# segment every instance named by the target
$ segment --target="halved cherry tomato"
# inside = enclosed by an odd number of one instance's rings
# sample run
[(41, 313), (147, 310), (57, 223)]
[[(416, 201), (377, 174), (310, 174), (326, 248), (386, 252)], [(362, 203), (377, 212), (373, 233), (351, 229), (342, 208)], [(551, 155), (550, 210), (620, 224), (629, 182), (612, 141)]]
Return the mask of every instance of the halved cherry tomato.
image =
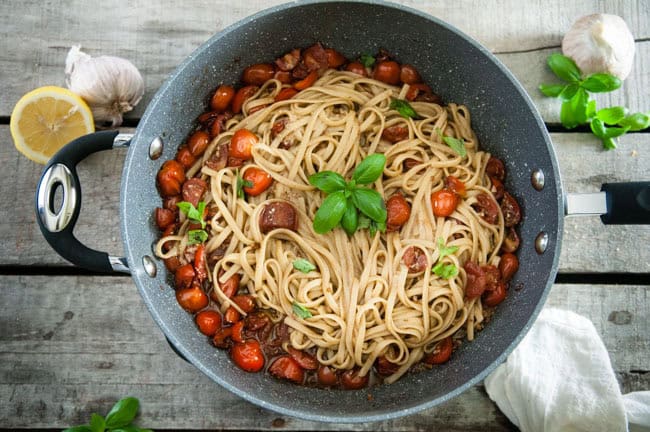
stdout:
[(258, 196), (269, 188), (273, 182), (273, 178), (268, 173), (261, 169), (254, 167), (246, 169), (242, 177), (246, 181), (252, 183), (252, 186), (243, 188), (245, 193), (251, 196)]
[[(222, 292), (227, 298), (231, 298), (236, 293), (239, 288), (240, 279), (240, 275), (236, 273), (224, 282), (218, 282)], [(214, 291), (211, 293), (211, 297), (215, 302), (220, 302), (219, 298)], [(220, 279), (224, 271), (220, 271), (218, 277)]]
[(481, 296), (485, 290), (486, 286), (486, 275), (482, 268), (474, 262), (469, 261), (465, 263), (464, 268), (467, 276), (465, 288), (465, 294), (468, 299), (472, 299)]
[(445, 179), (445, 188), (455, 193), (464, 198), (466, 197), (466, 187), (464, 183), (454, 176), (449, 175)]
[(503, 197), (505, 192), (505, 188), (503, 184), (498, 178), (494, 177), (489, 177), (491, 182), (491, 189), (490, 189), (493, 194), (495, 199), (500, 201)]
[(303, 369), (310, 370), (315, 370), (319, 368), (319, 364), (315, 357), (303, 351), (294, 348), (288, 345), (287, 351), (291, 356)]
[(241, 113), (243, 105), (247, 99), (251, 97), (257, 92), (258, 88), (257, 86), (244, 86), (238, 90), (233, 99), (231, 104), (232, 112), (235, 114)]
[(400, 79), (400, 65), (394, 61), (389, 60), (380, 62), (375, 66), (373, 73), (373, 78), (379, 81), (389, 84), (395, 85), (399, 83)]
[(169, 226), (174, 223), (176, 219), (176, 215), (173, 211), (166, 208), (156, 208), (154, 214), (156, 224), (160, 230), (165, 230)]
[(420, 164), (422, 162), (418, 160), (413, 158), (405, 158), (403, 162), (403, 171), (407, 171), (411, 169)]
[(500, 282), (501, 278), (500, 272), (497, 267), (490, 265), (482, 265), (481, 268), (485, 275), (485, 291), (490, 291), (494, 290), (499, 282)]
[(403, 83), (411, 85), (417, 83), (421, 81), (420, 75), (413, 65), (406, 64), (401, 66), (400, 71), (400, 79)]
[(492, 307), (496, 306), (501, 303), (505, 298), (507, 293), (506, 286), (506, 282), (500, 281), (492, 291), (487, 291), (483, 294), (482, 301), (485, 306)]
[(423, 83), (414, 83), (409, 85), (409, 88), (405, 96), (408, 101), (413, 101), (417, 98), (420, 93), (431, 94), (431, 88), (427, 85)]
[(521, 212), (520, 207), (516, 199), (511, 195), (507, 192), (504, 192), (503, 198), (501, 202), (501, 209), (503, 214), (504, 220), (504, 225), (507, 227), (511, 227), (518, 224), (521, 219)]
[(244, 325), (244, 321), (238, 321), (238, 322), (234, 324), (231, 328), (232, 329), (232, 333), (231, 337), (233, 341), (238, 342), (242, 342), (244, 341), (243, 334)]
[(394, 374), (399, 369), (399, 365), (391, 362), (387, 360), (386, 356), (383, 355), (378, 357), (375, 363), (375, 368), (378, 374), (384, 376), (388, 376)]
[(296, 90), (303, 90), (313, 85), (317, 79), (318, 77), (318, 70), (314, 70), (309, 73), (309, 75), (303, 79), (294, 83), (293, 86)]
[(364, 376), (359, 376), (359, 369), (352, 369), (344, 372), (341, 376), (341, 382), (343, 386), (347, 389), (352, 389), (354, 390), (363, 388), (367, 386), (369, 379), (368, 373)]
[(216, 90), (211, 99), (210, 104), (211, 109), (217, 112), (222, 112), (226, 110), (235, 96), (235, 91), (233, 87), (226, 85), (220, 85)]
[(501, 255), (498, 267), (503, 282), (509, 282), (517, 271), (519, 266), (519, 263), (517, 258), (514, 254), (510, 253), (505, 253)]
[(407, 222), (410, 216), (411, 210), (410, 206), (404, 197), (400, 193), (396, 193), (389, 198), (386, 202), (387, 217), (386, 224), (388, 231), (397, 231)]
[(520, 243), (520, 239), (514, 227), (510, 227), (506, 232), (501, 248), (501, 252), (507, 252), (512, 253), (516, 251), (519, 247)]
[(252, 149), (259, 141), (258, 137), (254, 133), (247, 129), (239, 129), (234, 134), (230, 141), (229, 156), (244, 160), (252, 159)]
[(294, 88), (290, 87), (286, 87), (282, 89), (281, 89), (279, 93), (276, 96), (274, 100), (276, 102), (290, 99), (298, 93), (298, 92), (299, 91)]
[(491, 224), (496, 224), (498, 221), (499, 208), (498, 207), (492, 196), (483, 192), (476, 196), (477, 202), (473, 206), (479, 215), (487, 222)]
[(430, 198), (433, 211), (433, 214), (438, 217), (444, 217), (448, 216), (452, 214), (456, 208), (458, 204), (458, 196), (454, 193), (446, 189), (442, 189), (432, 193)]
[(402, 260), (407, 267), (410, 273), (418, 273), (424, 271), (427, 265), (427, 258), (426, 253), (419, 248), (420, 247), (411, 246), (406, 249), (403, 255)]
[(268, 372), (278, 378), (289, 380), (299, 384), (303, 382), (304, 378), (304, 370), (291, 356), (285, 355), (277, 358), (269, 367)]
[(430, 365), (437, 364), (442, 364), (446, 362), (450, 359), (452, 352), (453, 346), (453, 342), (450, 336), (438, 342), (431, 353), (427, 355), (424, 361)]
[(319, 383), (326, 386), (335, 386), (338, 382), (338, 377), (335, 371), (329, 367), (325, 365), (321, 365), (318, 369), (317, 375)]
[(196, 158), (190, 151), (186, 146), (183, 146), (178, 149), (175, 159), (177, 161), (182, 165), (184, 169), (188, 169), (196, 162)]
[(171, 257), (163, 260), (165, 265), (165, 266), (169, 272), (173, 273), (177, 272), (176, 271), (181, 265), (179, 258), (175, 256)]
[(244, 70), (242, 76), (242, 80), (245, 84), (252, 85), (261, 85), (270, 79), (274, 78), (275, 70), (274, 65), (264, 63), (260, 63), (249, 66)]
[(287, 71), (279, 70), (275, 72), (274, 77), (276, 79), (282, 83), (283, 84), (290, 84), (292, 80), (292, 76), (291, 72)]
[(181, 193), (181, 187), (185, 180), (185, 171), (182, 165), (178, 162), (174, 160), (167, 160), (162, 166), (157, 175), (157, 180), (158, 186), (163, 197), (178, 195)]
[(234, 307), (230, 306), (231, 307), (228, 307), (224, 315), (224, 321), (230, 324), (233, 324), (241, 320), (241, 314)]
[(246, 313), (252, 312), (255, 308), (255, 303), (254, 298), (250, 295), (235, 295), (231, 300)]
[(231, 357), (237, 366), (248, 372), (257, 372), (263, 369), (265, 361), (262, 350), (258, 341), (250, 339), (244, 342), (236, 343), (231, 350)]
[(367, 72), (365, 66), (359, 62), (350, 62), (345, 68), (346, 71), (354, 73), (363, 76), (367, 76)]
[(208, 336), (214, 336), (217, 331), (221, 326), (221, 315), (217, 312), (213, 310), (205, 310), (198, 313), (195, 318), (195, 321), (200, 331), (204, 334)]
[(346, 62), (346, 58), (342, 54), (335, 50), (331, 48), (325, 48), (325, 52), (327, 56), (327, 63), (329, 68), (337, 68), (342, 65)]
[(177, 269), (175, 276), (175, 285), (176, 289), (184, 289), (190, 287), (193, 280), (195, 276), (195, 272), (192, 264), (185, 264)]
[(197, 312), (207, 306), (209, 302), (208, 298), (201, 288), (194, 286), (194, 287), (182, 289), (176, 292), (176, 298), (180, 306), (184, 309), (192, 313)]
[(499, 159), (491, 156), (487, 163), (486, 168), (486, 172), (489, 176), (494, 177), (502, 181), (504, 180), (506, 175), (504, 163)]
[(217, 330), (213, 338), (213, 343), (216, 347), (225, 349), (230, 347), (231, 343), (232, 343), (231, 339), (232, 333), (232, 327), (222, 327)]
[(197, 280), (201, 282), (207, 278), (206, 252), (205, 248), (205, 244), (200, 244), (197, 248), (194, 257), (194, 268)]
[(210, 141), (210, 136), (206, 132), (202, 131), (198, 131), (191, 135), (187, 142), (187, 147), (193, 156), (197, 157), (203, 154), (208, 146)]
[(408, 138), (408, 134), (409, 130), (408, 127), (402, 124), (395, 124), (397, 125), (390, 126), (384, 129), (381, 136), (385, 139), (392, 143), (396, 143), (405, 139)]

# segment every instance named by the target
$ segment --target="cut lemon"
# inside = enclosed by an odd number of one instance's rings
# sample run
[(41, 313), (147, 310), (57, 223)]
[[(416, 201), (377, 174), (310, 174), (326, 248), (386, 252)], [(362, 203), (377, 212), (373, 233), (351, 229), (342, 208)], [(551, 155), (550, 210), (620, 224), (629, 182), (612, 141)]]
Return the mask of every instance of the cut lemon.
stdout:
[(78, 96), (69, 90), (64, 88), (53, 86), (44, 86), (36, 89), (24, 95), (15, 106), (11, 115), (10, 126), (11, 134), (17, 149), (24, 155), (33, 161), (44, 165), (58, 150), (71, 141), (83, 135), (94, 132), (94, 125), (92, 113), (87, 104)]

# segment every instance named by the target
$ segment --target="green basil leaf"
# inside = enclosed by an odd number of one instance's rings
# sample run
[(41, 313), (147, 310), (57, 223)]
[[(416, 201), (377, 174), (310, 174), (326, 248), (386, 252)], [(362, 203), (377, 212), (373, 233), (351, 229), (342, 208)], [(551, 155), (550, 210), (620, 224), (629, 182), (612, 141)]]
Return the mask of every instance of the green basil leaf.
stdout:
[(356, 184), (370, 184), (377, 180), (383, 173), (386, 161), (386, 158), (383, 154), (375, 153), (374, 154), (368, 155), (356, 168), (353, 173), (352, 180), (356, 182)]
[(612, 138), (606, 137), (602, 139), (603, 145), (603, 147), (607, 150), (612, 150), (616, 148), (617, 146), (616, 140)]
[(464, 140), (455, 138), (450, 136), (445, 136), (442, 140), (463, 159), (466, 155), (466, 150)]
[(187, 215), (189, 220), (194, 223), (200, 223), (203, 229), (207, 225), (203, 218), (204, 210), (205, 212), (206, 203), (201, 200), (198, 204), (198, 209), (194, 207), (194, 205), (188, 202), (183, 201), (176, 204), (182, 212)]
[(346, 209), (340, 222), (342, 227), (348, 235), (352, 236), (357, 229), (359, 221), (358, 209), (354, 205), (352, 199), (348, 198), (347, 200)]
[(596, 117), (604, 122), (604, 123), (612, 125), (618, 124), (620, 121), (624, 119), (627, 114), (627, 108), (620, 106), (613, 107), (600, 109), (596, 114)]
[(613, 138), (618, 137), (623, 135), (629, 131), (629, 127), (622, 128), (620, 127), (608, 127), (605, 132), (605, 136), (608, 138)]
[(573, 60), (561, 54), (553, 53), (547, 59), (547, 63), (556, 76), (565, 81), (570, 82), (576, 82), (580, 80), (581, 76), (581, 72)]
[(92, 432), (90, 425), (78, 425), (80, 426), (75, 426), (64, 430), (61, 432)]
[(148, 431), (148, 429), (141, 429), (136, 426), (132, 425), (128, 425), (120, 428), (110, 430), (112, 431), (110, 432), (141, 432)]
[(621, 87), (622, 82), (619, 78), (609, 74), (603, 73), (597, 73), (587, 76), (581, 84), (581, 87), (591, 92), (597, 93), (602, 92), (607, 92), (615, 90)]
[(309, 310), (303, 306), (298, 303), (294, 301), (292, 304), (292, 309), (295, 315), (302, 319), (310, 318), (313, 316)]
[(650, 126), (650, 117), (648, 114), (640, 113), (635, 113), (626, 117), (617, 123), (622, 127), (629, 127), (631, 131), (637, 131), (645, 129)]
[(196, 244), (200, 244), (204, 242), (208, 239), (208, 233), (205, 231), (201, 229), (196, 229), (198, 230), (192, 230), (188, 231), (188, 244), (191, 245)]
[(372, 67), (375, 63), (376, 61), (374, 57), (368, 54), (363, 53), (360, 57), (359, 60), (364, 66), (368, 68)]
[(236, 174), (236, 191), (237, 197), (241, 199), (245, 199), (245, 193), (244, 188), (250, 188), (254, 186), (253, 182), (249, 180), (245, 180), (239, 175), (239, 171), (237, 169)]
[(104, 417), (101, 416), (95, 413), (94, 412), (91, 416), (90, 425), (92, 432), (104, 432), (106, 428), (106, 423)]
[(360, 214), (358, 217), (358, 224), (357, 228), (360, 229), (369, 229), (371, 225), (372, 221), (370, 218), (369, 218), (364, 214)]
[(446, 247), (444, 243), (443, 238), (439, 237), (441, 238), (438, 238), (438, 243), (439, 255), (440, 253), (439, 259), (441, 259), (445, 256), (450, 255), (454, 253), (459, 249), (458, 246), (452, 246)]
[(109, 429), (117, 428), (129, 425), (135, 417), (139, 407), (139, 403), (138, 399), (131, 397), (127, 397), (118, 401), (113, 407), (106, 417), (106, 427), (111, 428)]
[(316, 213), (313, 222), (313, 228), (316, 233), (323, 234), (331, 230), (338, 225), (346, 209), (346, 199), (343, 191), (337, 191), (327, 196)]
[(373, 189), (363, 188), (356, 188), (352, 194), (352, 199), (356, 207), (363, 213), (375, 222), (385, 223), (387, 217), (387, 213), (384, 201), (379, 193)]
[(550, 97), (558, 97), (567, 86), (566, 85), (558, 84), (553, 84), (549, 85), (545, 84), (540, 84), (539, 89), (545, 96)]
[(570, 100), (563, 102), (560, 115), (561, 121), (564, 126), (569, 129), (575, 128), (577, 126), (587, 122), (586, 112), (589, 99), (588, 93), (581, 87)]
[(419, 115), (417, 113), (409, 103), (408, 101), (399, 99), (393, 98), (390, 105), (390, 109), (397, 111), (402, 117), (407, 118), (411, 118), (418, 119)]
[(453, 264), (445, 264), (440, 262), (432, 268), (432, 272), (438, 276), (444, 279), (449, 279), (458, 275), (459, 271), (457, 267)]
[(596, 137), (603, 138), (606, 136), (606, 128), (603, 121), (597, 118), (593, 118), (591, 122), (590, 123), (590, 127), (592, 131), (592, 132)]
[(294, 260), (293, 263), (292, 262), (294, 269), (306, 274), (312, 271), (316, 270), (316, 266), (306, 259), (301, 258)]
[(183, 201), (177, 203), (177, 206), (180, 210), (182, 212), (190, 218), (193, 217), (190, 215), (193, 215), (198, 214), (196, 208), (191, 203)]
[(566, 85), (561, 93), (560, 92), (559, 98), (566, 101), (572, 98), (580, 87), (578, 84), (572, 83)]
[(331, 171), (323, 171), (314, 174), (310, 176), (308, 180), (310, 184), (318, 189), (327, 193), (332, 193), (341, 190), (345, 189), (346, 183), (343, 177), (339, 174), (335, 172)]
[(596, 101), (594, 100), (590, 100), (587, 105), (586, 111), (586, 115), (587, 119), (591, 119), (596, 116)]

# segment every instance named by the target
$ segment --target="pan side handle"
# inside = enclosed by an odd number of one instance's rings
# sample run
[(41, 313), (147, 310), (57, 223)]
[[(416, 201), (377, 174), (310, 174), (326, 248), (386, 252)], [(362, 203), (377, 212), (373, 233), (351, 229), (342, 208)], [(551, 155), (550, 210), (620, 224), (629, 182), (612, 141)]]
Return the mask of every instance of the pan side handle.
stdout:
[[(114, 148), (128, 146), (132, 135), (128, 134), (121, 134), (117, 131), (102, 131), (80, 137), (72, 141), (56, 153), (45, 167), (36, 189), (36, 220), (45, 239), (58, 254), (75, 265), (97, 272), (114, 272), (131, 273), (124, 257), (111, 256), (106, 253), (89, 248), (83, 244), (74, 236), (73, 231), (81, 209), (81, 187), (76, 169), (78, 163), (93, 153)], [(62, 193), (62, 202), (59, 208), (55, 208), (54, 198), (59, 187)]]
[(567, 194), (565, 211), (567, 215), (600, 215), (603, 224), (627, 225), (650, 224), (650, 182), (628, 182), (626, 183), (607, 183), (602, 185), (601, 192), (594, 193), (572, 194)]

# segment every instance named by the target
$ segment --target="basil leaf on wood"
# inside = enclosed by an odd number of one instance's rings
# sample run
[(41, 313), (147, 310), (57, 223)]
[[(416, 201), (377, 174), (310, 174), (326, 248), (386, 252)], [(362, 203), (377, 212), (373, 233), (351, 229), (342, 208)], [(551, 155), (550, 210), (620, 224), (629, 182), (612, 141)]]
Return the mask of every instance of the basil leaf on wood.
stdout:
[(112, 408), (106, 417), (106, 427), (110, 429), (122, 427), (129, 425), (135, 417), (139, 407), (139, 403), (138, 399), (131, 397), (127, 397), (118, 401)]
[(547, 64), (557, 77), (568, 82), (575, 82), (580, 80), (581, 76), (581, 72), (573, 60), (561, 54), (554, 53), (547, 58)]
[(634, 113), (626, 117), (618, 122), (618, 125), (622, 127), (629, 127), (631, 131), (637, 131), (645, 129), (650, 126), (650, 117), (648, 114), (640, 113)]
[(581, 84), (581, 87), (593, 93), (606, 92), (612, 91), (618, 89), (622, 85), (622, 81), (619, 78), (609, 74), (603, 73), (596, 73), (588, 76), (585, 79)]

